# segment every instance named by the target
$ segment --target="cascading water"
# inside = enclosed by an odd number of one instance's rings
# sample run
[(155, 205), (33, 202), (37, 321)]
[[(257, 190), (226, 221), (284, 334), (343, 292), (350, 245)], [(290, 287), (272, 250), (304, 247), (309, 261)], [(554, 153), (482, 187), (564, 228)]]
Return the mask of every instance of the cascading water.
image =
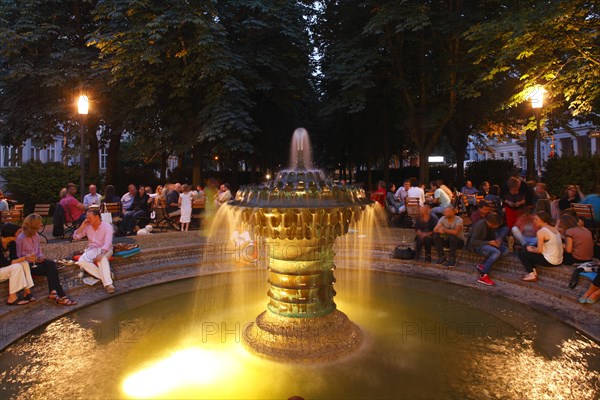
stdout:
[[(362, 332), (344, 313), (338, 310), (333, 299), (335, 295), (334, 260), (336, 238), (346, 236), (351, 228), (355, 233), (361, 222), (373, 223), (376, 208), (361, 188), (337, 186), (321, 170), (313, 169), (308, 135), (305, 129), (299, 128), (294, 132), (291, 149), (291, 168), (277, 172), (275, 179), (264, 185), (241, 187), (234, 199), (220, 209), (211, 232), (212, 237), (218, 232), (229, 236), (233, 231), (246, 232), (255, 239), (268, 259), (269, 285), (267, 310), (260, 314), (254, 323), (247, 325), (243, 333), (243, 343), (254, 353), (270, 359), (299, 362), (310, 362), (336, 359), (358, 348), (362, 340)], [(355, 243), (354, 249), (360, 253), (361, 246)], [(357, 234), (351, 240), (361, 240)]]

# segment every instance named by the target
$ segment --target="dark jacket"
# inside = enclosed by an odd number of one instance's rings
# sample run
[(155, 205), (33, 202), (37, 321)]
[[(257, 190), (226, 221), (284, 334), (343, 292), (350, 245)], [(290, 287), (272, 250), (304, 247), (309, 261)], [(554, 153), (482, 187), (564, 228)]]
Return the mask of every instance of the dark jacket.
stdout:
[(16, 260), (18, 258), (16, 252), (16, 243), (17, 242), (13, 241), (8, 244), (8, 259), (5, 254), (5, 249), (1, 249), (4, 250), (0, 252), (0, 267), (4, 267), (8, 266), (12, 264), (12, 260)]
[(128, 211), (143, 211), (148, 212), (148, 205), (149, 195), (145, 194), (143, 195), (145, 196), (141, 196), (140, 197), (138, 193), (134, 198), (134, 199), (131, 206)]
[(489, 241), (495, 240), (496, 236), (496, 229), (492, 229), (488, 227), (486, 218), (478, 221), (472, 226), (470, 234), (471, 246), (477, 247), (487, 245)]

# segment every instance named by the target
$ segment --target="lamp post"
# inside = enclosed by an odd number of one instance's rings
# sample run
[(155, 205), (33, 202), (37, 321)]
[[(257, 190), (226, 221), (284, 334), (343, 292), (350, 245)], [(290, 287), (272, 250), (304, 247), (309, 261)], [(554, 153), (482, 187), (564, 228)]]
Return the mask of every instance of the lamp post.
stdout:
[(84, 163), (85, 157), (85, 143), (84, 139), (85, 127), (85, 118), (84, 116), (88, 114), (89, 108), (89, 101), (86, 95), (81, 95), (78, 100), (78, 113), (80, 116), (80, 195), (82, 199), (82, 203), (85, 193), (85, 167)]
[(543, 105), (544, 95), (545, 91), (543, 87), (539, 85), (536, 85), (532, 93), (529, 97), (531, 101), (531, 104), (535, 114), (536, 120), (536, 126), (537, 130), (536, 134), (537, 140), (537, 171), (538, 181), (541, 180), (541, 142), (540, 119), (540, 112)]

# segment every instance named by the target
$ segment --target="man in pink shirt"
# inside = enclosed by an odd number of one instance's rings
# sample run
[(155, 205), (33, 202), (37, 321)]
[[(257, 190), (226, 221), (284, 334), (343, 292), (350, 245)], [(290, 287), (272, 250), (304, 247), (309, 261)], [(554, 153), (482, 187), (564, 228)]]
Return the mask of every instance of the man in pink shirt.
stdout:
[(86, 212), (86, 218), (78, 229), (73, 233), (73, 240), (79, 240), (87, 236), (89, 244), (77, 263), (81, 267), (91, 275), (101, 280), (105, 288), (108, 293), (114, 293), (115, 291), (111, 274), (109, 261), (108, 260), (112, 254), (113, 227), (101, 220), (100, 212), (99, 208), (92, 207)]
[(66, 222), (74, 222), (78, 223), (82, 222), (86, 217), (85, 213), (86, 207), (81, 203), (74, 197), (77, 192), (77, 186), (70, 182), (67, 186), (67, 196), (60, 201), (60, 206), (64, 209), (65, 213), (65, 218)]

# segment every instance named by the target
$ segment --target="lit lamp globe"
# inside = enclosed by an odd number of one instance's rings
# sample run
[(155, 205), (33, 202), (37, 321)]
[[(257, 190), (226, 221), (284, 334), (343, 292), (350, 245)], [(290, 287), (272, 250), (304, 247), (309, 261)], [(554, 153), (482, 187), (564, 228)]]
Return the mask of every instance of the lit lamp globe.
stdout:
[(83, 115), (87, 115), (89, 110), (89, 100), (87, 96), (85, 95), (81, 95), (78, 100), (78, 114)]
[(542, 85), (536, 85), (529, 96), (529, 98), (531, 102), (532, 108), (537, 109), (543, 108), (544, 96), (546, 92)]

